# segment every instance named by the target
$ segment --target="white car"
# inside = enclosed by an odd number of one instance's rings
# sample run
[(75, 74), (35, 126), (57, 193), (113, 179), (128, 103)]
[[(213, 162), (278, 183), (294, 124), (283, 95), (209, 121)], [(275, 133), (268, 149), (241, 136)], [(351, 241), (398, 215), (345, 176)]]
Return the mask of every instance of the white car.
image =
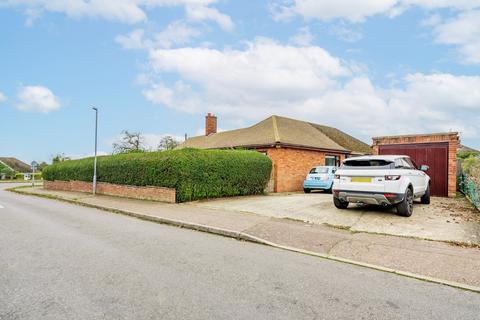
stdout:
[(371, 204), (387, 206), (396, 206), (398, 214), (404, 216), (411, 216), (413, 212), (413, 202), (415, 198), (420, 198), (423, 204), (430, 204), (430, 178), (425, 172), (429, 167), (425, 165), (418, 167), (408, 156), (398, 155), (379, 155), (377, 156), (363, 156), (351, 158), (344, 160), (342, 165), (335, 175), (333, 186), (333, 198), (335, 206), (340, 209), (346, 209), (349, 203), (356, 203)]

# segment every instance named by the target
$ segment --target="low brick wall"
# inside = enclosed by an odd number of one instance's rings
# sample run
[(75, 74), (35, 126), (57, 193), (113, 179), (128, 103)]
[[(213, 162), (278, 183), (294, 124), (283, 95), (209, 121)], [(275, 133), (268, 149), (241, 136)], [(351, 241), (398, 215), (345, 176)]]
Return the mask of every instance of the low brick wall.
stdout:
[[(96, 193), (99, 194), (123, 197), (136, 199), (160, 201), (164, 202), (175, 203), (176, 201), (176, 189), (159, 187), (144, 187), (114, 184), (99, 182), (98, 181)], [(52, 190), (69, 191), (91, 193), (93, 188), (91, 182), (77, 181), (57, 181), (44, 181), (43, 185), (45, 189)]]

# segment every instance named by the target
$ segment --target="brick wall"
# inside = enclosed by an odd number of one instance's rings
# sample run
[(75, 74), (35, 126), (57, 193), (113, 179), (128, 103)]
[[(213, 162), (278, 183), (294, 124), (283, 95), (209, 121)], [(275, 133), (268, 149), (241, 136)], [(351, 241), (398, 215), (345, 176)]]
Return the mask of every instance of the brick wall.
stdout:
[(423, 143), (448, 142), (448, 197), (456, 197), (456, 191), (457, 157), (457, 152), (460, 143), (458, 133), (454, 132), (451, 133), (417, 135), (394, 136), (386, 137), (381, 137), (373, 138), (373, 150), (374, 154), (378, 154), (380, 145), (396, 144)]
[(217, 132), (217, 117), (213, 115), (210, 113), (208, 113), (206, 117), (205, 128), (205, 135), (207, 136), (209, 135)]
[(346, 156), (342, 154), (328, 153), (318, 151), (289, 148), (269, 148), (267, 151), (267, 155), (271, 158), (273, 165), (272, 174), (274, 181), (274, 192), (302, 191), (305, 177), (312, 167), (320, 165), (325, 165), (325, 155), (339, 155), (342, 161)]
[[(158, 187), (141, 187), (124, 185), (120, 185), (101, 182), (98, 182), (96, 192), (99, 194), (123, 197), (138, 199), (159, 201), (172, 203), (176, 203), (176, 193), (175, 189)], [(76, 181), (44, 181), (44, 188), (50, 190), (70, 191), (92, 193), (92, 182)]]

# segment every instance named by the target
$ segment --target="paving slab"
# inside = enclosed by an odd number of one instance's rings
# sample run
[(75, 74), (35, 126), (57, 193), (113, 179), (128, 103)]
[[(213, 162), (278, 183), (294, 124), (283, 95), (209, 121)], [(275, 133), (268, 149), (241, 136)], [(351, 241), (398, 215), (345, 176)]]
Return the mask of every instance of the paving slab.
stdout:
[(189, 205), (198, 207), (237, 212), (247, 212), (277, 218), (287, 218), (317, 224), (324, 224), (344, 228), (356, 232), (366, 232), (419, 238), (423, 239), (473, 244), (480, 244), (480, 215), (465, 198), (439, 198), (433, 197), (431, 205), (423, 205), (416, 202), (414, 206), (414, 214), (407, 218), (396, 215), (395, 208), (385, 208), (377, 206), (350, 205), (347, 210), (340, 210), (334, 207), (331, 194), (315, 193), (308, 194), (294, 193), (288, 194), (227, 198), (196, 202)]

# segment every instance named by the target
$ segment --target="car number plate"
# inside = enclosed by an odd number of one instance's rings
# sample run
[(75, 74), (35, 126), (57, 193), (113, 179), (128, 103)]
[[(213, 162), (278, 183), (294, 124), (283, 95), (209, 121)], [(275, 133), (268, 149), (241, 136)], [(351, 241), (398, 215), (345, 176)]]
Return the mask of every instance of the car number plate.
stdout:
[(372, 178), (370, 177), (352, 177), (351, 180), (351, 182), (355, 182), (370, 183), (372, 182)]

